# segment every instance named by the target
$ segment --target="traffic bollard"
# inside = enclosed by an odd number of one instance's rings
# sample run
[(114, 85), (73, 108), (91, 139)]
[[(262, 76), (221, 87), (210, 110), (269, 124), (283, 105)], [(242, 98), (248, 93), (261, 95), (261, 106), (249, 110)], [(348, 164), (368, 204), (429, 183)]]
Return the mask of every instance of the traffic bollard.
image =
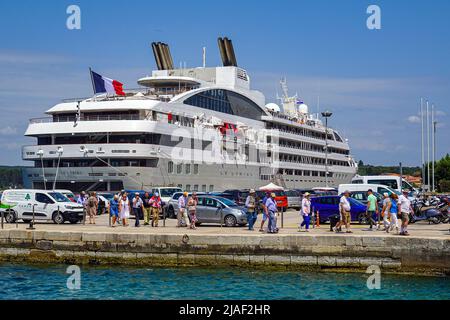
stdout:
[(85, 225), (86, 219), (86, 209), (87, 208), (83, 207), (83, 225)]
[(4, 213), (2, 210), (1, 215), (1, 229), (4, 229)]
[[(32, 220), (31, 220), (28, 228), (26, 229), (29, 230), (35, 230), (34, 224), (35, 222), (35, 205), (33, 205), (32, 208)], [(59, 208), (58, 206), (58, 210), (59, 212)]]

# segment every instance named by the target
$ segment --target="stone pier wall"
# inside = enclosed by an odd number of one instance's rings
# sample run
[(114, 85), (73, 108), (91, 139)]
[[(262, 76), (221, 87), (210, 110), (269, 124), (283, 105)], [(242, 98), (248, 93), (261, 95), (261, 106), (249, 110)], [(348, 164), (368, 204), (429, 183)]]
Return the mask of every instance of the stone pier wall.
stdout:
[(185, 265), (208, 266), (227, 266), (298, 269), (304, 268), (321, 269), (340, 269), (363, 270), (370, 265), (378, 265), (383, 269), (398, 272), (433, 273), (443, 273), (450, 274), (450, 239), (434, 238), (376, 236), (340, 235), (271, 235), (253, 234), (244, 236), (238, 235), (216, 235), (146, 234), (124, 233), (75, 232), (12, 230), (0, 230), (0, 261), (54, 262), (76, 264), (129, 264), (159, 266), (181, 266)]

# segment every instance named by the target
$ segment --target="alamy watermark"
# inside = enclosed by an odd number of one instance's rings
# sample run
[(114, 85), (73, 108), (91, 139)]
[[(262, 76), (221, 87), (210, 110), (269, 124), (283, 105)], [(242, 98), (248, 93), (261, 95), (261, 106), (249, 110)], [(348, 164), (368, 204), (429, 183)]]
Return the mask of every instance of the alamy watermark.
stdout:
[(370, 275), (366, 281), (366, 285), (369, 290), (377, 290), (381, 289), (381, 270), (379, 266), (377, 265), (371, 265), (367, 268), (366, 273)]
[(366, 25), (369, 30), (380, 30), (381, 28), (381, 8), (377, 5), (369, 5), (367, 8), (366, 13), (371, 15), (367, 18), (366, 23)]
[(69, 290), (79, 290), (81, 287), (81, 270), (79, 266), (75, 265), (71, 265), (67, 267), (66, 272), (66, 273), (71, 275), (67, 278), (66, 285)]
[(72, 30), (80, 30), (81, 28), (81, 10), (79, 6), (77, 5), (69, 5), (66, 10), (66, 12), (69, 16), (67, 17), (66, 24), (67, 29)]

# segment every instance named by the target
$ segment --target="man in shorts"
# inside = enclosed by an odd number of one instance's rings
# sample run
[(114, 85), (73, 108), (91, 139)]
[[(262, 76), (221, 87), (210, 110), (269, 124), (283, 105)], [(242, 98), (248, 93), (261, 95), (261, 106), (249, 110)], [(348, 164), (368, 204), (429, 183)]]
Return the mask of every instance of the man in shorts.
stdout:
[(403, 193), (399, 198), (398, 200), (399, 204), (399, 211), (401, 214), (401, 222), (400, 235), (407, 236), (409, 235), (407, 228), (409, 221), (409, 216), (413, 211), (413, 209), (411, 205), (411, 201), (408, 199), (408, 195), (410, 191), (411, 190), (405, 189), (403, 189), (402, 192)]
[(350, 211), (351, 210), (350, 203), (349, 199), (350, 193), (347, 189), (343, 195), (340, 199), (339, 206), (340, 220), (334, 228), (335, 232), (338, 232), (339, 228), (343, 225), (345, 225), (346, 229), (346, 233), (353, 233), (350, 229), (350, 224), (351, 220)]

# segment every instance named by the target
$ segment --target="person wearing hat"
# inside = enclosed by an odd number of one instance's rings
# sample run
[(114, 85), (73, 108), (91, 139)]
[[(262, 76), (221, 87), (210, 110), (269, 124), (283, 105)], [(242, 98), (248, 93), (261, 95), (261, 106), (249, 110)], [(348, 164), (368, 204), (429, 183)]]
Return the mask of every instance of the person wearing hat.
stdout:
[(77, 199), (77, 203), (84, 206), (82, 207), (85, 207), (86, 206), (86, 202), (88, 198), (85, 191), (81, 191), (81, 192), (78, 197)]
[(336, 233), (342, 225), (346, 225), (346, 233), (353, 233), (350, 229), (351, 218), (350, 211), (351, 209), (350, 202), (348, 199), (350, 195), (350, 191), (346, 190), (345, 192), (344, 190), (344, 194), (340, 199), (339, 206), (340, 220), (336, 225), (334, 229)]
[(301, 209), (300, 213), (303, 218), (303, 221), (301, 222), (299, 231), (301, 231), (304, 225), (305, 227), (305, 231), (309, 233), (310, 218), (311, 212), (311, 208), (310, 193), (306, 192), (303, 196), (302, 202), (301, 205)]
[(144, 216), (144, 225), (149, 225), (149, 223), (151, 215), (151, 207), (150, 202), (151, 196), (150, 198), (149, 192), (145, 192), (143, 199), (143, 204), (142, 208)]
[(261, 202), (262, 214), (261, 224), (260, 227), (259, 231), (262, 232), (264, 232), (264, 225), (265, 221), (267, 221), (269, 217), (269, 213), (267, 209), (266, 203), (267, 201), (270, 197), (270, 193), (267, 192)]
[(256, 199), (255, 195), (256, 193), (254, 189), (250, 189), (249, 194), (246, 199), (245, 204), (247, 214), (248, 230), (253, 231), (254, 229), (253, 227), (255, 223), (257, 218), (256, 207)]
[(407, 236), (409, 235), (407, 229), (409, 221), (409, 215), (413, 213), (413, 209), (411, 203), (411, 202), (408, 198), (408, 197), (410, 190), (406, 189), (402, 189), (402, 195), (400, 195), (398, 200), (399, 202), (399, 208), (398, 210), (401, 214), (401, 222), (400, 235)]
[(140, 223), (139, 221), (142, 210), (143, 202), (138, 192), (137, 193), (136, 191), (135, 196), (132, 201), (132, 204), (133, 212), (135, 216), (135, 227), (140, 227)]
[(276, 225), (277, 206), (276, 204), (275, 197), (276, 197), (275, 193), (271, 193), (270, 198), (267, 199), (266, 204), (268, 215), (269, 222), (268, 223), (268, 233), (277, 233), (278, 231)]
[[(383, 218), (384, 231), (386, 231), (389, 227), (390, 223), (389, 218), (389, 213), (388, 209), (391, 201), (388, 193), (386, 192), (382, 194), (384, 198), (383, 203), (383, 207), (381, 211), (381, 215)], [(378, 228), (380, 227), (379, 225)]]

